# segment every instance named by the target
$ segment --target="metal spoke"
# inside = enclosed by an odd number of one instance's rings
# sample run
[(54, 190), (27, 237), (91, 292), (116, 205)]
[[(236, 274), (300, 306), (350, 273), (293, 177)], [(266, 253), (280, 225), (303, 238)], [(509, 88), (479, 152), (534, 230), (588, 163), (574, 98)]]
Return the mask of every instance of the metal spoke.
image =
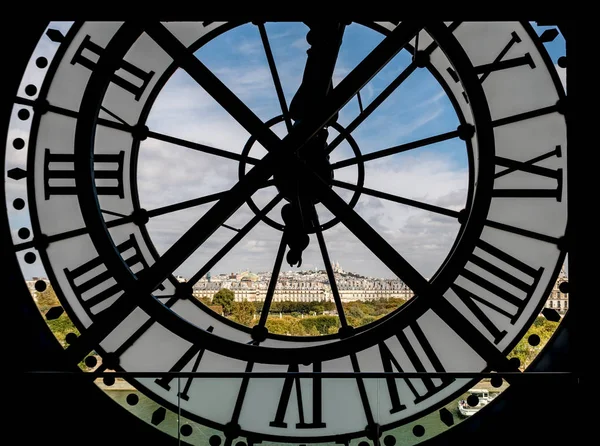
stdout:
[(526, 237), (557, 245), (561, 242), (559, 238), (531, 231), (521, 228), (498, 222), (491, 220), (486, 220), (485, 225), (500, 230), (509, 232)]
[[(85, 227), (49, 236), (44, 240), (44, 244), (47, 243), (49, 244), (55, 242), (82, 235), (86, 234), (89, 228)], [(36, 236), (34, 239), (23, 243), (17, 244), (14, 247), (16, 252), (36, 247)]]
[[(346, 128), (346, 133), (350, 133), (356, 129), (359, 125), (377, 109), (385, 99), (390, 96), (392, 92), (408, 78), (416, 69), (416, 64), (411, 63), (397, 76), (395, 80), (382, 91)], [(327, 154), (330, 154), (345, 138), (344, 134), (340, 133), (328, 146), (326, 150)]]
[(101, 208), (101, 212), (105, 214), (114, 216), (124, 218), (122, 217), (126, 217), (126, 216), (120, 213), (115, 212), (113, 211), (102, 209)]
[[(157, 208), (147, 211), (150, 218), (181, 210), (187, 209), (196, 206), (219, 200), (227, 195), (230, 191), (224, 191), (212, 194), (201, 197), (188, 200), (178, 203)], [(273, 185), (273, 181), (267, 181), (265, 184), (257, 189), (258, 190), (269, 187)]]
[[(224, 150), (201, 144), (153, 131), (147, 131), (147, 137), (210, 154), (238, 161), (243, 161), (253, 165), (257, 164), (259, 160), (252, 157), (243, 157), (238, 154)], [(107, 127), (130, 133), (134, 130), (134, 126), (130, 125), (121, 118), (103, 106), (100, 108), (119, 122), (116, 122), (102, 118), (98, 118), (98, 124)], [(76, 119), (78, 118), (78, 112), (52, 105), (48, 105), (48, 111), (58, 114)], [(15, 102), (32, 106), (36, 103), (31, 99), (17, 97)]]
[[(154, 209), (147, 211), (150, 218), (181, 210), (187, 209), (196, 206), (219, 200), (227, 195), (230, 191), (224, 191), (216, 193), (178, 203)], [(264, 185), (259, 187), (257, 190), (263, 189), (274, 185), (274, 181), (267, 181)]]
[(355, 157), (340, 161), (332, 164), (332, 169), (337, 169), (356, 164), (360, 162), (366, 162), (400, 153), (417, 148), (437, 143), (458, 137), (459, 133), (457, 129), (453, 131), (407, 143), (363, 155), (359, 157)]
[(398, 203), (407, 205), (451, 217), (458, 218), (459, 216), (459, 211), (448, 209), (433, 205), (401, 197), (391, 194), (372, 189), (361, 187), (348, 183), (336, 180), (333, 180), (333, 185), (349, 190), (358, 191), (362, 194), (365, 194), (391, 201)]
[(264, 301), (259, 322), (257, 325), (264, 327), (266, 323), (275, 289), (282, 263), (286, 248), (285, 233), (282, 233), (282, 235), (275, 262), (268, 287), (267, 293)]
[(340, 321), (341, 326), (344, 327), (348, 326), (343, 307), (337, 286), (329, 255), (327, 249), (323, 235), (320, 226), (316, 212), (314, 213), (314, 225), (316, 229), (316, 234), (327, 274), (333, 296)]
[(169, 213), (178, 211), (186, 209), (208, 203), (219, 200), (225, 196), (229, 191), (224, 191), (204, 196), (165, 206), (147, 211), (149, 218), (155, 217)]
[(261, 143), (266, 150), (271, 151), (279, 144), (279, 138), (230, 90), (181, 42), (160, 22), (154, 22), (145, 25), (145, 32), (183, 69), (245, 129)]
[[(374, 99), (363, 111), (362, 108), (362, 104), (359, 97), (359, 104), (361, 108), (361, 112), (346, 128), (346, 134), (350, 134), (352, 132), (367, 118), (414, 72), (417, 68), (417, 64), (414, 60)], [(327, 147), (327, 154), (330, 154), (345, 138), (344, 134), (340, 133)], [(437, 48), (437, 44), (434, 40), (424, 51), (425, 53), (430, 54)]]
[[(213, 194), (162, 207), (147, 211), (147, 216), (151, 218), (177, 211), (182, 210), (219, 200), (225, 196), (230, 191), (225, 191)], [(88, 233), (88, 228), (85, 227), (49, 236), (46, 240), (47, 243), (53, 243)], [(135, 219), (133, 215), (125, 216), (110, 211), (102, 210), (106, 214), (118, 215), (121, 217), (106, 222), (106, 226), (110, 228), (133, 222)], [(31, 248), (35, 246), (35, 240), (26, 242), (15, 245), (15, 252)], [(268, 181), (262, 188), (273, 186), (273, 181)]]
[(236, 232), (241, 232), (239, 231), (241, 230), (236, 228), (223, 223), (221, 226)]
[(192, 286), (196, 283), (209, 271), (240, 241), (249, 233), (251, 229), (279, 203), (283, 197), (283, 196), (279, 194), (269, 202), (264, 208), (239, 230), (235, 236), (228, 242), (192, 277), (188, 281)]
[(313, 182), (313, 187), (317, 188), (319, 197), (323, 205), (335, 216), (397, 276), (417, 295), (431, 295), (432, 287), (426, 279), (407, 261), (376, 231), (350, 206), (317, 175), (305, 166), (301, 166), (303, 173)]
[(197, 143), (175, 137), (152, 131), (148, 131), (148, 137), (195, 150), (209, 154), (218, 156), (238, 161), (244, 161), (249, 164), (253, 165), (258, 164), (259, 160), (250, 156), (246, 157), (233, 152), (208, 146), (204, 144)]
[(364, 111), (364, 108), (362, 102), (360, 91), (358, 92), (357, 93), (357, 99), (359, 107), (359, 108), (361, 115)]
[[(121, 122), (116, 122), (103, 118), (98, 117), (97, 124), (126, 132), (131, 133), (132, 127), (125, 123), (121, 119), (117, 118)], [(79, 119), (79, 112), (54, 105), (48, 103), (47, 107), (47, 111), (57, 114), (75, 119)], [(36, 103), (33, 99), (23, 98), (16, 96), (15, 103), (34, 107)]]
[(113, 112), (107, 109), (106, 107), (102, 106), (99, 108), (102, 110), (110, 116), (112, 117), (124, 125), (127, 126), (132, 127), (126, 121), (117, 115)]
[(265, 26), (261, 22), (258, 27), (261, 38), (274, 84), (282, 112), (288, 132), (290, 132), (292, 128), (292, 124), (283, 90), (275, 63)]

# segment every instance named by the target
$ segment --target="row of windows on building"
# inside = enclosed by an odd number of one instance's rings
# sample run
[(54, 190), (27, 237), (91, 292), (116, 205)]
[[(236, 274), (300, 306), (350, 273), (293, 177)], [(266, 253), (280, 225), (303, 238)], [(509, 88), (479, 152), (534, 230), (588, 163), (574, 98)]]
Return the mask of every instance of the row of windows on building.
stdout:
[[(400, 298), (406, 300), (412, 298), (412, 292), (407, 289), (386, 289), (373, 291), (365, 290), (350, 289), (348, 290), (339, 290), (340, 299), (343, 301), (364, 300), (368, 300), (386, 298)], [(317, 290), (275, 289), (273, 297), (273, 301), (295, 301), (299, 302), (322, 301), (334, 300), (331, 290)], [(232, 289), (235, 297), (235, 301), (264, 301), (266, 297), (266, 290), (248, 290)], [(214, 294), (215, 290), (195, 289), (193, 294), (197, 297), (210, 297)]]

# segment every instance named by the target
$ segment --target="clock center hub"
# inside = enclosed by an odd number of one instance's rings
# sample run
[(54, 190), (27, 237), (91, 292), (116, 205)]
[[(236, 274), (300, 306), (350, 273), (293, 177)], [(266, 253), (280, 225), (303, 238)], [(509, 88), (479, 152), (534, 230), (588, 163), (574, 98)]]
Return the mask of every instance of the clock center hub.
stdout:
[(327, 143), (328, 131), (324, 129), (319, 132), (309, 141), (298, 150), (296, 165), (281, 170), (274, 174), (274, 178), (275, 184), (278, 190), (289, 203), (298, 197), (315, 204), (321, 201), (319, 196), (317, 184), (310, 176), (305, 175), (299, 167), (299, 163), (302, 163), (313, 171), (328, 187), (332, 187), (334, 176), (333, 170), (327, 152)]

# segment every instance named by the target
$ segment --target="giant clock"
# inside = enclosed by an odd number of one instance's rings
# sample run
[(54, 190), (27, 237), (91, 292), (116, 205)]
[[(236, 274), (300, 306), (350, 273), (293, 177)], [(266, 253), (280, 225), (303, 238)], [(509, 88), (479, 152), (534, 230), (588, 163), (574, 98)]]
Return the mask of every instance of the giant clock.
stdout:
[[(24, 264), (42, 263), (63, 306), (82, 334), (64, 351), (74, 365), (95, 350), (102, 358), (99, 370), (170, 372), (225, 372), (220, 378), (183, 378), (179, 391), (172, 376), (130, 379), (145, 395), (199, 423), (224, 431), (225, 437), (308, 442), (370, 437), (433, 411), (472, 385), (472, 379), (452, 377), (444, 372), (515, 371), (507, 355), (540, 311), (565, 258), (567, 154), (563, 88), (541, 41), (529, 24), (515, 22), (361, 23), (384, 38), (335, 88), (330, 81), (346, 23), (309, 23), (309, 53), (301, 86), (289, 105), (281, 92), (273, 58), (269, 60), (283, 113), (265, 123), (193, 54), (200, 47), (243, 24), (214, 22), (118, 23), (75, 23), (66, 33), (51, 28), (42, 38), (59, 46), (51, 61), (38, 59), (27, 69), (43, 71), (40, 82), (21, 85), (10, 124), (14, 129), (27, 122), (27, 131), (9, 138), (7, 150), (27, 150), (26, 160), (5, 169), (7, 185), (27, 185), (5, 198), (14, 212), (29, 212), (30, 223), (20, 228), (12, 248)], [(324, 238), (332, 227), (343, 225), (416, 294), (408, 304), (370, 324), (354, 328), (346, 321), (332, 270), (327, 268), (341, 326), (338, 332), (320, 337), (292, 337), (270, 334), (265, 326), (267, 310), (252, 329), (230, 322), (199, 303), (191, 296), (191, 283), (178, 283), (173, 273), (246, 203), (255, 214), (190, 280), (199, 280), (260, 221), (282, 234), (264, 307), (271, 305), (277, 275), (284, 261), (298, 266), (312, 233), (329, 265)], [(352, 139), (353, 124), (344, 128), (337, 121), (339, 111), (400, 51), (412, 53), (412, 62), (394, 82), (398, 86), (415, 70), (428, 70), (450, 98), (459, 123), (455, 131), (363, 155)], [(464, 140), (469, 162), (469, 190), (462, 210), (444, 209), (364, 187), (365, 163), (452, 138)], [(136, 182), (140, 143), (150, 137), (240, 162), (239, 181), (228, 190), (151, 211), (141, 206)], [(182, 69), (252, 136), (245, 148), (230, 152), (154, 131), (146, 121), (162, 88), (177, 69)], [(354, 208), (363, 194), (399, 202), (457, 219), (460, 228), (446, 258), (432, 277), (427, 279)], [(205, 203), (212, 206), (167, 250), (160, 255), (146, 226), (156, 215)], [(418, 372), (410, 378), (327, 377), (327, 372)], [(353, 156), (333, 164), (329, 156), (343, 139), (355, 150)], [(356, 185), (336, 180), (335, 169), (354, 165), (358, 172)], [(260, 207), (252, 198), (266, 186), (276, 191), (274, 199)], [(262, 158), (250, 157), (248, 148), (259, 142), (267, 151)], [(298, 376), (263, 377), (272, 372), (304, 372)], [(287, 126), (281, 138), (270, 128), (280, 122)], [(325, 221), (316, 209), (326, 208), (334, 217)], [(345, 200), (336, 192), (341, 187), (354, 192)], [(264, 23), (253, 23), (266, 38)], [(376, 101), (360, 113), (371, 113)], [(283, 203), (279, 216), (272, 210)]]

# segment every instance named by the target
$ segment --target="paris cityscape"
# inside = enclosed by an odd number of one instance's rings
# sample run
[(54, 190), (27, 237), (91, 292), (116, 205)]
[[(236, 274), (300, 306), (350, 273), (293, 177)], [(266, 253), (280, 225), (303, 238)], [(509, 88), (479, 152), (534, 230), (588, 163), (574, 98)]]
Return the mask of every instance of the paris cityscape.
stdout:
[[(249, 270), (212, 275), (208, 273), (192, 286), (194, 298), (207, 303), (223, 288), (233, 292), (235, 302), (247, 302), (259, 303), (265, 300), (272, 272), (268, 271), (255, 273)], [(338, 261), (331, 264), (341, 302), (370, 301), (385, 299), (396, 299), (407, 301), (414, 296), (412, 290), (399, 279), (369, 277), (344, 270)], [(280, 271), (273, 295), (273, 302), (334, 302), (334, 297), (326, 271), (315, 268), (314, 270)], [(568, 294), (561, 291), (560, 285), (569, 279), (563, 266), (544, 307), (554, 309), (560, 314), (564, 314), (568, 309)], [(35, 299), (36, 296), (35, 283), (42, 280), (48, 283), (48, 279), (34, 277), (26, 282)], [(182, 276), (175, 276), (179, 282), (187, 282), (186, 278)]]
[[(413, 296), (413, 292), (399, 279), (367, 277), (362, 275), (344, 270), (339, 262), (333, 261), (332, 267), (341, 302), (368, 301), (379, 299), (400, 299), (407, 301)], [(193, 293), (196, 298), (210, 298), (222, 288), (227, 288), (234, 293), (235, 301), (261, 302), (265, 300), (271, 275), (271, 271), (254, 273), (248, 270), (233, 273), (214, 275), (208, 274), (193, 285)], [(326, 270), (316, 270), (294, 271), (281, 271), (274, 291), (273, 302), (289, 301), (296, 302), (325, 302), (334, 300)], [(552, 308), (563, 314), (568, 310), (568, 294), (562, 292), (559, 288), (560, 284), (568, 279), (564, 265), (546, 302), (546, 308)], [(178, 281), (186, 281), (185, 277), (177, 276)]]
[[(293, 336), (315, 336), (336, 334), (340, 326), (340, 318), (326, 270), (312, 270), (280, 271), (265, 325), (271, 334)], [(193, 285), (193, 295), (196, 300), (221, 316), (239, 324), (251, 327), (258, 323), (262, 313), (272, 271), (254, 272), (247, 270), (236, 272), (213, 274), (209, 273)], [(412, 291), (399, 279), (368, 277), (344, 270), (338, 261), (331, 264), (344, 314), (348, 324), (354, 327), (360, 327), (371, 323), (399, 308), (413, 297)], [(509, 356), (519, 359), (520, 369), (524, 370), (536, 356), (539, 350), (550, 338), (569, 306), (568, 291), (568, 278), (564, 265), (539, 316)], [(43, 314), (60, 307), (60, 302), (48, 279), (33, 277), (27, 284), (38, 307)], [(63, 347), (67, 346), (70, 333), (79, 334), (66, 313), (61, 311), (58, 317), (46, 318), (49, 327)], [(43, 291), (37, 291), (35, 283), (41, 280), (50, 285)], [(530, 345), (528, 339), (532, 335), (538, 336), (541, 343), (537, 346)], [(177, 281), (186, 282), (186, 277), (176, 276)]]
[[(332, 267), (341, 302), (347, 302), (365, 300), (397, 298), (405, 300), (409, 300), (413, 295), (412, 291), (399, 279), (391, 279), (366, 277), (356, 273), (344, 271), (339, 262), (332, 262)], [(212, 276), (208, 274), (193, 286), (193, 293), (196, 298), (211, 297), (222, 288), (226, 288), (232, 291), (237, 302), (245, 300), (252, 302), (264, 301), (272, 274), (270, 271), (254, 273), (247, 270), (239, 272)], [(315, 268), (314, 270), (294, 271), (281, 271), (279, 275), (273, 296), (273, 301), (309, 302), (314, 301), (334, 301), (330, 283), (326, 271)], [(185, 281), (184, 277), (178, 276), (178, 280)]]

